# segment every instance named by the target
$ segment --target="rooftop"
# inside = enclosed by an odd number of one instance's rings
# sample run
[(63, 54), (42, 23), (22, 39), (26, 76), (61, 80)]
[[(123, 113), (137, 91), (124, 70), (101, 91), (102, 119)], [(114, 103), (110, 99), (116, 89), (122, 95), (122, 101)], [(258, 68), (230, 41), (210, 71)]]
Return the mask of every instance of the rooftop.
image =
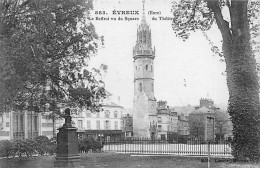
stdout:
[(202, 107), (201, 107), (192, 111), (190, 114), (211, 114), (215, 113), (215, 110), (213, 110), (204, 106)]

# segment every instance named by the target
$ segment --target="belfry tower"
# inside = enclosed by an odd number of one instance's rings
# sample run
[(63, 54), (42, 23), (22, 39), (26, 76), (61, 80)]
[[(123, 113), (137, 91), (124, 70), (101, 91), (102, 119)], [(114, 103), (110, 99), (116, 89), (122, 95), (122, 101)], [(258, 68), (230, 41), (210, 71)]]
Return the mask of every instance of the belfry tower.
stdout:
[(152, 48), (151, 33), (151, 28), (147, 25), (145, 17), (144, 0), (143, 1), (143, 11), (141, 23), (138, 27), (137, 32), (137, 39), (136, 44), (133, 49), (134, 67), (134, 89), (133, 112), (133, 131), (134, 137), (151, 137), (156, 133), (152, 131), (151, 128), (152, 123), (157, 123), (156, 118), (156, 100), (154, 96), (154, 67), (153, 63), (155, 56), (155, 48)]

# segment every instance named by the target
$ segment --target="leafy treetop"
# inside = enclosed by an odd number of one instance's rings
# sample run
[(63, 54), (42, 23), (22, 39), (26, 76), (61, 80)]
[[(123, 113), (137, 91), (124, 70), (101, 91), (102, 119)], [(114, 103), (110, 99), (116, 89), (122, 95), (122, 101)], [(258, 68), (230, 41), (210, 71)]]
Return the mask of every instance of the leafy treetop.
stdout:
[(96, 52), (101, 43), (99, 36), (96, 34), (94, 25), (87, 20), (87, 16), (93, 7), (92, 0), (68, 0), (2, 0), (0, 3), (0, 83), (0, 109), (3, 111), (18, 110), (55, 111), (60, 105), (65, 103), (70, 106), (77, 106), (81, 107), (85, 106), (89, 109), (98, 110), (100, 106), (98, 103), (98, 99), (105, 96), (104, 89), (104, 84), (100, 78), (101, 71), (105, 66), (91, 71), (85, 69), (89, 60)]

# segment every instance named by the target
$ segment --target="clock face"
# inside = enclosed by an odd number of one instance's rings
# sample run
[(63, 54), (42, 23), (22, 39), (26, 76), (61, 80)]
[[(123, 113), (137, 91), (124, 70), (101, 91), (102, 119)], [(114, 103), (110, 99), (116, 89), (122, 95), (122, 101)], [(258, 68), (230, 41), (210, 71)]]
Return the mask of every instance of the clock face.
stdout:
[(154, 105), (152, 105), (151, 107), (153, 110), (154, 106)]

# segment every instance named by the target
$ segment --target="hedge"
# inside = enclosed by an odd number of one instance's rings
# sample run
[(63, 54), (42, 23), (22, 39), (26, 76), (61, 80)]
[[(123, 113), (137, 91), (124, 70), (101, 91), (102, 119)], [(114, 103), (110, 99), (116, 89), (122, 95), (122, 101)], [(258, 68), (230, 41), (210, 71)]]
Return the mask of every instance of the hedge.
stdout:
[(78, 145), (79, 149), (79, 152), (87, 152), (91, 149), (94, 152), (101, 152), (101, 150), (103, 147), (103, 145), (98, 141), (94, 138), (92, 137), (88, 137), (80, 140)]
[(0, 157), (7, 157), (7, 158), (11, 156), (15, 157), (17, 155), (21, 157), (24, 153), (27, 156), (31, 156), (34, 154), (46, 155), (47, 154), (53, 155), (56, 151), (56, 139), (48, 139), (48, 137), (44, 136), (39, 136), (33, 139), (17, 140), (10, 141), (8, 140), (4, 140), (0, 141)]

